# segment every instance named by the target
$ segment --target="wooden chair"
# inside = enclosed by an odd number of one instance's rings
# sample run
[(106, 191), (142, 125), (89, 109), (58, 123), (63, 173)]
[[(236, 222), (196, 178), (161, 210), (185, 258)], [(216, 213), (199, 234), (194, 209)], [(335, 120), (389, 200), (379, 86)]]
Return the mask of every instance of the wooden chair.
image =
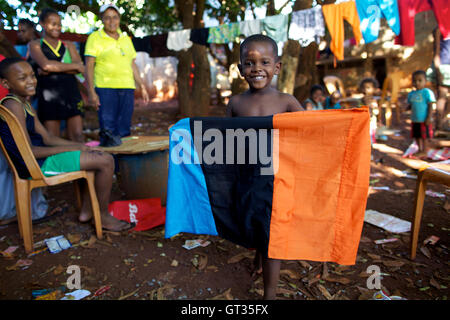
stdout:
[(420, 227), (427, 182), (434, 182), (444, 184), (447, 186), (450, 186), (450, 172), (440, 169), (432, 167), (422, 167), (419, 171), (417, 178), (415, 196), (415, 201), (413, 214), (413, 218), (411, 240), (411, 260), (415, 259), (417, 250), (418, 238)]
[[(50, 177), (45, 177), (42, 172), (33, 154), (23, 129), (14, 114), (1, 104), (0, 107), (0, 121), (5, 121), (9, 128), (19, 151), (31, 176), (28, 180), (20, 178), (16, 169), (0, 137), (0, 145), (3, 152), (14, 175), (15, 196), (17, 217), (20, 235), (24, 241), (25, 252), (29, 253), (33, 251), (33, 241), (31, 211), (31, 190), (37, 187), (52, 186), (72, 181), (76, 183), (78, 179), (86, 179), (89, 191), (95, 224), (96, 233), (98, 238), (102, 239), (102, 228), (100, 210), (96, 194), (94, 183), (94, 173), (87, 171), (80, 171), (65, 173)], [(79, 208), (81, 205), (81, 199), (79, 196), (79, 188), (76, 193)]]
[(337, 90), (339, 90), (343, 98), (345, 98), (346, 94), (343, 82), (339, 77), (332, 75), (328, 75), (323, 78), (323, 81), (327, 90), (330, 95)]

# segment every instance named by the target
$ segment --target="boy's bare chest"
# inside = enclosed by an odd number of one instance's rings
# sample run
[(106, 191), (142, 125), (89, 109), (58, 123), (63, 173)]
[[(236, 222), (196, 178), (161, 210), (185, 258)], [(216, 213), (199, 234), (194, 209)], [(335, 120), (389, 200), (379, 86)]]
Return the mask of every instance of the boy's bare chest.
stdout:
[(275, 114), (284, 112), (287, 110), (287, 106), (281, 100), (274, 97), (270, 97), (266, 98), (251, 98), (243, 99), (239, 104), (236, 109), (236, 116), (269, 116)]

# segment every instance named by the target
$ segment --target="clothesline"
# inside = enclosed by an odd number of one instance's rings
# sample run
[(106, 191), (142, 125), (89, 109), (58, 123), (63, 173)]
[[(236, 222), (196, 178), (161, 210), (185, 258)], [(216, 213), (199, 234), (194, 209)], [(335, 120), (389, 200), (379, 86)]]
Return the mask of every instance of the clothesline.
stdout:
[(444, 16), (449, 0), (434, 0), (430, 1), (412, 0), (357, 0), (353, 1), (343, 1), (322, 6), (318, 5), (310, 9), (295, 11), (287, 15), (282, 14), (258, 19), (229, 23), (207, 28), (177, 30), (154, 36), (149, 36), (139, 39), (135, 38), (135, 43), (141, 42), (150, 46), (149, 51), (151, 57), (167, 55), (174, 52), (189, 49), (194, 43), (202, 45), (221, 44), (239, 42), (241, 38), (260, 33), (265, 34), (279, 42), (284, 42), (290, 39), (298, 41), (303, 46), (307, 46), (313, 42), (319, 43), (321, 38), (325, 35), (325, 28), (327, 28), (331, 36), (330, 49), (338, 60), (344, 60), (344, 19), (351, 24), (356, 43), (360, 43), (363, 38), (365, 43), (373, 42), (378, 38), (381, 18), (386, 19), (389, 26), (397, 36), (396, 43), (402, 45), (413, 46), (415, 41), (414, 32), (414, 15), (420, 12), (431, 10), (433, 11), (444, 39), (450, 38), (450, 20)]

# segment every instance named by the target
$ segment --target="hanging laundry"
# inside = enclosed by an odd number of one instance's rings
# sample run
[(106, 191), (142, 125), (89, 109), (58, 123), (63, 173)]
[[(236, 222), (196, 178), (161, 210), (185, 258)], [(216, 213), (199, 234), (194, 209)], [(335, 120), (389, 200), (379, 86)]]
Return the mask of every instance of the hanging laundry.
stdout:
[(240, 32), (240, 34), (246, 37), (248, 37), (254, 34), (260, 34), (262, 31), (261, 21), (260, 19), (257, 19), (253, 20), (243, 21), (239, 22)]
[(209, 28), (199, 28), (197, 29), (192, 29), (191, 32), (189, 40), (193, 42), (194, 43), (207, 46), (209, 44), (207, 43), (209, 32)]
[(134, 37), (132, 38), (132, 42), (136, 52), (147, 52), (149, 55), (151, 52), (151, 47), (150, 40), (150, 36), (146, 36), (144, 37)]
[(173, 56), (174, 52), (169, 50), (167, 47), (167, 43), (168, 35), (167, 33), (163, 34), (155, 35), (150, 36), (150, 42), (151, 50), (150, 57), (162, 57)]
[(375, 41), (378, 37), (380, 28), (380, 18), (385, 18), (388, 24), (397, 36), (400, 32), (400, 16), (399, 16), (397, 0), (356, 0), (356, 6), (360, 21), (360, 28), (365, 42), (368, 43)]
[(185, 50), (189, 49), (192, 45), (193, 43), (190, 41), (191, 29), (183, 29), (185, 30), (171, 31), (168, 33), (167, 44), (167, 48), (170, 50), (178, 51)]
[(274, 16), (270, 16), (262, 19), (262, 30), (264, 34), (270, 37), (277, 42), (282, 42), (287, 41), (288, 27), (288, 15), (276, 15)]
[(362, 38), (362, 36), (359, 25), (360, 23), (356, 7), (355, 2), (350, 1), (337, 4), (324, 5), (322, 8), (323, 13), (326, 24), (331, 36), (331, 41), (330, 48), (334, 55), (338, 60), (342, 60), (344, 57), (344, 18), (352, 27), (356, 43), (359, 43)]
[(289, 39), (299, 40), (301, 46), (305, 47), (314, 41), (319, 44), (321, 36), (322, 38), (325, 34), (325, 28), (322, 11), (320, 6), (317, 6), (311, 9), (296, 11), (292, 13), (291, 19), (291, 23), (289, 27)]
[(435, 16), (442, 35), (444, 39), (450, 38), (450, 18), (449, 0), (431, 0), (427, 1), (421, 0), (398, 0), (398, 6), (400, 17), (400, 22), (401, 30), (400, 34), (396, 39), (396, 44), (407, 46), (414, 46), (415, 42), (415, 36), (414, 19), (416, 14), (424, 11), (433, 10)]
[(240, 33), (239, 22), (234, 22), (236, 23), (225, 24), (218, 26), (210, 28), (209, 32), (208, 41), (206, 42), (210, 43), (223, 44), (233, 42), (237, 42), (239, 38)]

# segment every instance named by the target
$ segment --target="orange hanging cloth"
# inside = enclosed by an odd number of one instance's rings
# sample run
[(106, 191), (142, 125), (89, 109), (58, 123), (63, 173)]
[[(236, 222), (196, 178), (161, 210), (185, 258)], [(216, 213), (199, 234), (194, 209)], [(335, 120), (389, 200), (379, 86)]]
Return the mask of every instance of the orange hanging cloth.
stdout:
[(351, 1), (350, 1), (337, 4), (323, 5), (322, 9), (325, 21), (332, 40), (331, 41), (330, 48), (334, 55), (335, 59), (342, 60), (344, 59), (344, 19), (352, 26), (356, 43), (359, 43), (362, 38), (362, 34), (360, 30), (360, 22), (355, 3), (356, 2)]

